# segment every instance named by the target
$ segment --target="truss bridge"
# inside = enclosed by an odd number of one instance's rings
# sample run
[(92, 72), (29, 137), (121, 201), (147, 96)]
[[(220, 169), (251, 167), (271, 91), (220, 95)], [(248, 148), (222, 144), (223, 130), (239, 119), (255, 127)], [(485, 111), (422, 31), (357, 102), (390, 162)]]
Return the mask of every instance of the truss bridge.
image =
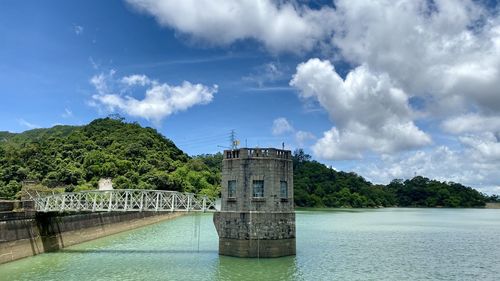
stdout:
[(216, 211), (216, 200), (203, 195), (196, 195), (192, 193), (183, 193), (175, 191), (147, 190), (128, 189), (126, 190), (118, 189), (116, 190), (96, 190), (75, 192), (53, 193), (46, 194), (35, 192), (29, 192), (28, 195), (34, 202), (34, 207), (37, 212), (119, 212), (166, 211), (177, 212), (181, 211), (190, 212), (209, 212)]

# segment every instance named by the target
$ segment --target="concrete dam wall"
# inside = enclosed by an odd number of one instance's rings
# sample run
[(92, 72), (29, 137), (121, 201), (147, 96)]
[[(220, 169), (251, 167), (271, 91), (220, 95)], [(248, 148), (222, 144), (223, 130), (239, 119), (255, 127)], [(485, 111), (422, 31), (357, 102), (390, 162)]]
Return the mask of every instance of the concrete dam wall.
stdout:
[(112, 212), (68, 214), (60, 213), (31, 213), (12, 214), (11, 219), (0, 221), (0, 264), (22, 258), (39, 254), (45, 252), (55, 251), (62, 248), (99, 238), (166, 220), (182, 215), (184, 213), (156, 212), (130, 212), (124, 213)]

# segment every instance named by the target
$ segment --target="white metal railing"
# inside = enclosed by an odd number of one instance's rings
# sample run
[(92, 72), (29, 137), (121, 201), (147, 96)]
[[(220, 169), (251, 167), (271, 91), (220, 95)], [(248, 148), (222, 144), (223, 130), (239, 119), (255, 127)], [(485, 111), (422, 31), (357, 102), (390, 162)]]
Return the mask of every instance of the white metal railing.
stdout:
[(71, 212), (90, 211), (94, 212), (109, 211), (173, 211), (199, 211), (204, 212), (211, 211), (215, 211), (216, 200), (200, 195), (196, 195), (192, 193), (183, 193), (175, 191), (147, 190), (125, 189), (103, 191), (97, 190), (74, 192), (55, 193), (45, 194), (28, 192), (28, 196), (34, 201), (34, 207), (37, 212)]

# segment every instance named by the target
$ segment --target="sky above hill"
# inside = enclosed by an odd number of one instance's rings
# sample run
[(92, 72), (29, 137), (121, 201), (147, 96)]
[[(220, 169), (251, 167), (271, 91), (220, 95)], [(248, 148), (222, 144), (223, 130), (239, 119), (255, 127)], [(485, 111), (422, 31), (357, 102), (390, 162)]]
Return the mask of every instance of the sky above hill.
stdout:
[(302, 148), (319, 161), (340, 170), (353, 171), (376, 183), (386, 183), (395, 178), (408, 178), (419, 175), (442, 180), (460, 182), (490, 193), (500, 193), (500, 7), (495, 1), (439, 0), (397, 0), (279, 1), (257, 0), (220, 1), (208, 0), (113, 0), (49, 1), (5, 0), (0, 2), (0, 130), (16, 132), (59, 124), (83, 124), (116, 112), (129, 120), (155, 128), (189, 154), (214, 153), (229, 146), (229, 133), (233, 128), (242, 146), (281, 147), (283, 141), (288, 149)]

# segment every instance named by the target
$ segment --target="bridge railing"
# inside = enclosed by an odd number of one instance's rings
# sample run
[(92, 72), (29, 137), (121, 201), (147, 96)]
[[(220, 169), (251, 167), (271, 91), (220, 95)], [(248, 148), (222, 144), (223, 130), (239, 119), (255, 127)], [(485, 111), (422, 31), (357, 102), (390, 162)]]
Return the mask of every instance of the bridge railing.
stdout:
[(125, 189), (119, 189), (104, 191), (96, 190), (76, 192), (70, 192), (47, 194), (29, 194), (34, 203), (35, 210), (41, 212), (74, 212), (89, 211), (93, 212), (110, 211), (185, 211), (200, 211), (204, 212), (211, 211), (215, 211), (216, 204), (216, 200), (208, 197), (191, 193), (184, 193), (173, 191), (149, 190)]

